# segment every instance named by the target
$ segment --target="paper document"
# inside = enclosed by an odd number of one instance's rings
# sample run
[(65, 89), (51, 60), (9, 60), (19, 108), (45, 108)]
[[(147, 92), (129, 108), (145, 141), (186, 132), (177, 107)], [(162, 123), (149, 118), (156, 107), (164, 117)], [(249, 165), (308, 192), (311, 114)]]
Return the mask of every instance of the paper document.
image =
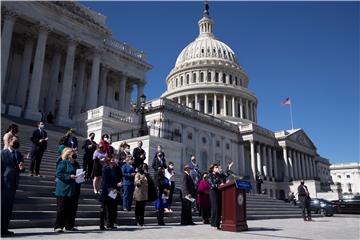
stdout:
[(76, 173), (77, 178), (75, 179), (76, 183), (77, 183), (79, 184), (84, 182), (85, 181), (84, 177), (85, 179), (85, 171), (82, 170), (84, 169), (78, 169), (77, 168)]
[(190, 197), (187, 196), (184, 198), (190, 201), (193, 202), (197, 199)]
[(108, 195), (110, 198), (115, 199), (116, 199), (117, 195), (117, 192), (115, 191), (110, 191)]

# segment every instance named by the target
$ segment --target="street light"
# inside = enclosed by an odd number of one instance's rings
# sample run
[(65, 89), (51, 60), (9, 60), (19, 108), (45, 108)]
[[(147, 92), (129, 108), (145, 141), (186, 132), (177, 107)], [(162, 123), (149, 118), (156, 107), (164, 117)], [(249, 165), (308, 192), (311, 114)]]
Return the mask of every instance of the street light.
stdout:
[(145, 115), (146, 110), (145, 108), (146, 96), (143, 94), (139, 97), (140, 103), (139, 109), (141, 116), (141, 121), (139, 133), (139, 136), (144, 136), (148, 134), (148, 128), (146, 124)]

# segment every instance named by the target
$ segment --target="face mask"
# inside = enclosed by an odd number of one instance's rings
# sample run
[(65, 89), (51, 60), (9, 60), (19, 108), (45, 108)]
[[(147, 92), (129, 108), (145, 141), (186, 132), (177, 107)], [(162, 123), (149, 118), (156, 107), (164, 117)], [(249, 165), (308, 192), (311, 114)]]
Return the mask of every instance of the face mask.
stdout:
[(169, 165), (169, 168), (172, 169), (173, 169), (174, 166), (173, 165)]
[(74, 153), (71, 155), (72, 159), (75, 159), (73, 160), (77, 159), (77, 155), (78, 154)]
[(301, 185), (304, 185), (304, 182), (300, 182)]
[(18, 149), (20, 145), (18, 141), (15, 141), (14, 143), (13, 141), (12, 148), (17, 149)]
[(133, 164), (133, 160), (129, 160), (128, 163), (128, 164), (132, 165)]
[(44, 128), (44, 125), (39, 125), (39, 128), (42, 129)]
[(128, 148), (125, 149), (126, 152), (130, 152), (130, 149)]

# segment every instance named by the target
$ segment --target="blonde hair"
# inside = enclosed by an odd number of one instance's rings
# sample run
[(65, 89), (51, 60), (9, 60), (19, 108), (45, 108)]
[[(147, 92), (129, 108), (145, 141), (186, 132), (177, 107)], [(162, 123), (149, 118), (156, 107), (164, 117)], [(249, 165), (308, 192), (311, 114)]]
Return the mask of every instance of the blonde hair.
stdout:
[(72, 155), (73, 149), (68, 147), (67, 147), (65, 148), (64, 148), (61, 155), (61, 159), (64, 160), (69, 160), (70, 158), (71, 153)]

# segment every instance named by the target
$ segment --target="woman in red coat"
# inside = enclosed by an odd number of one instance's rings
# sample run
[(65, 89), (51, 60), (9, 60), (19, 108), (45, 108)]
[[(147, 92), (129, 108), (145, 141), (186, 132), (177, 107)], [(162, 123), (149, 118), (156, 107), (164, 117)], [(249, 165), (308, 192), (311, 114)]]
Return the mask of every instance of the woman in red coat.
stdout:
[(209, 220), (211, 213), (210, 201), (209, 192), (211, 188), (211, 187), (207, 181), (208, 172), (204, 172), (202, 175), (202, 179), (199, 183), (197, 191), (197, 203), (199, 206), (201, 215), (203, 219), (203, 223), (206, 224), (210, 224)]

